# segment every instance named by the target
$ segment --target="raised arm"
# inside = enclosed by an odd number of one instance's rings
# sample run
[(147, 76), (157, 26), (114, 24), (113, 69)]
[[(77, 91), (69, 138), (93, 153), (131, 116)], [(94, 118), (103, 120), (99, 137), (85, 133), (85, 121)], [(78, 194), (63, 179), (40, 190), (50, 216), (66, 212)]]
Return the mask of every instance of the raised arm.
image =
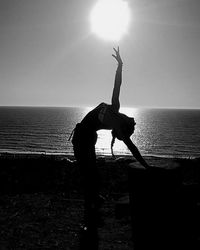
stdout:
[(114, 47), (115, 55), (113, 54), (112, 56), (117, 60), (118, 64), (117, 71), (116, 70), (114, 85), (112, 97), (112, 106), (115, 111), (118, 112), (120, 107), (119, 97), (121, 84), (122, 82), (122, 67), (123, 63), (121, 57), (120, 58), (119, 46), (117, 50)]

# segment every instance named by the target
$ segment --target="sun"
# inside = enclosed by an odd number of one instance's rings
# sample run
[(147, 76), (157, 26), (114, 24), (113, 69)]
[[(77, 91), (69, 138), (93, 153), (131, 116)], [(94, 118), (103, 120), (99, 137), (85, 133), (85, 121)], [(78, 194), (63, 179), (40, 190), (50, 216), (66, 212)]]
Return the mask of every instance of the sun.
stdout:
[(105, 40), (115, 41), (119, 41), (128, 31), (128, 29), (130, 21), (130, 9), (127, 2), (123, 0), (98, 0), (98, 1), (93, 8), (91, 12), (90, 17), (91, 28), (92, 32), (99, 36), (101, 38)]

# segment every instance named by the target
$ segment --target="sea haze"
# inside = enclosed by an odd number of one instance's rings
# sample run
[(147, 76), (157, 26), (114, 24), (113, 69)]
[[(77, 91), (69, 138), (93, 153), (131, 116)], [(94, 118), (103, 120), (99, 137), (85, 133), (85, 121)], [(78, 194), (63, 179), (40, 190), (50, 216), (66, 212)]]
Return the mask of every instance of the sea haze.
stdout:
[[(0, 107), (0, 152), (21, 153), (35, 153), (58, 154), (65, 154), (69, 155), (73, 154), (72, 144), (68, 139), (74, 127), (84, 116), (91, 108), (57, 107)], [(155, 109), (122, 108), (120, 111), (134, 117), (136, 121), (136, 129), (132, 139), (143, 155), (166, 157), (200, 157), (200, 110)], [(97, 154), (110, 155), (110, 149), (111, 135), (110, 131), (102, 130), (98, 132), (98, 140), (96, 146)], [(117, 155), (126, 155), (131, 153), (122, 142), (116, 141), (113, 152)]]

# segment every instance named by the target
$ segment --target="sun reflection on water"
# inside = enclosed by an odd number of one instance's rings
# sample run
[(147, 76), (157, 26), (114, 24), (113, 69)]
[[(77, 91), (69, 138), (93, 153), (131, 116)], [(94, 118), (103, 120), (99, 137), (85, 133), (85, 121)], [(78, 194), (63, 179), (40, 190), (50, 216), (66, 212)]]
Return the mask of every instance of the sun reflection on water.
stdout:
[[(99, 131), (98, 132), (98, 138), (97, 142), (96, 147), (97, 154), (101, 154), (110, 155), (111, 153), (111, 142), (112, 138), (111, 131), (109, 130), (101, 130)], [(130, 152), (122, 141), (116, 140), (116, 141), (113, 148), (114, 149), (114, 153), (118, 154), (122, 154), (122, 155), (126, 154), (130, 154)], [(134, 117), (137, 124), (137, 118), (139, 114), (139, 110), (137, 108), (123, 107), (120, 110), (120, 112), (125, 114), (130, 117)], [(136, 129), (137, 131), (137, 128)]]

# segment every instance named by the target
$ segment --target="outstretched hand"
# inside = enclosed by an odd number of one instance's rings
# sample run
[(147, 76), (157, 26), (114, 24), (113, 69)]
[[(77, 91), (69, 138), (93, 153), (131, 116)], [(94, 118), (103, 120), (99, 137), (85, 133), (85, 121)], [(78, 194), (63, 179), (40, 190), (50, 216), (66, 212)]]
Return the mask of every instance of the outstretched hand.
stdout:
[(119, 47), (118, 45), (118, 49), (113, 48), (115, 52), (116, 53), (111, 55), (117, 60), (117, 61), (119, 65), (123, 65), (123, 64), (120, 54)]

